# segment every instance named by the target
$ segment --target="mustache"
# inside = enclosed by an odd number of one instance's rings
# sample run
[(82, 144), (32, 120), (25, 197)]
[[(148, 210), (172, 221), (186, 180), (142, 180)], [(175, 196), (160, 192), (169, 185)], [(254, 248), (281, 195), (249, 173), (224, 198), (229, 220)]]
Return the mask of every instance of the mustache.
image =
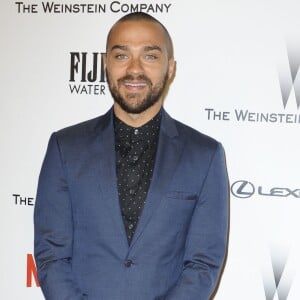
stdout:
[(142, 74), (137, 76), (134, 76), (129, 74), (119, 79), (118, 80), (118, 84), (130, 81), (142, 81), (146, 83), (147, 85), (152, 86), (152, 82), (151, 81), (148, 77)]

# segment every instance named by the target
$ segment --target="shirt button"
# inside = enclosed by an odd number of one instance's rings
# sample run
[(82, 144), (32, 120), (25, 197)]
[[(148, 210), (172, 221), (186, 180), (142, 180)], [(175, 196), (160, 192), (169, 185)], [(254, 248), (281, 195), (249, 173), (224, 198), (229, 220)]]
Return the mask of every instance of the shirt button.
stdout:
[(134, 155), (136, 156), (133, 156), (133, 161), (137, 161), (138, 160), (138, 156)]
[(129, 268), (130, 267), (133, 265), (133, 261), (129, 259), (124, 262), (125, 267)]
[(134, 225), (133, 224), (129, 224), (128, 227), (130, 230), (133, 229)]
[(130, 195), (133, 195), (135, 193), (134, 189), (130, 189), (129, 192)]
[(138, 129), (134, 129), (134, 133), (136, 136), (139, 132), (139, 130)]

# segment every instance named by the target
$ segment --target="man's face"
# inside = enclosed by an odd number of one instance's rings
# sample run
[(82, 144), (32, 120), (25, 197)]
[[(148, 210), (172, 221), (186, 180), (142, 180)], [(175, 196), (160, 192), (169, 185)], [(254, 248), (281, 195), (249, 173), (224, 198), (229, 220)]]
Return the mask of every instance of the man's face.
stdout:
[(153, 105), (161, 105), (162, 101), (162, 95), (169, 77), (171, 76), (174, 68), (174, 60), (168, 58), (166, 37), (164, 32), (160, 25), (149, 21), (125, 21), (115, 25), (108, 40), (106, 62), (107, 81), (112, 95), (116, 103), (127, 113), (138, 114), (146, 110)]

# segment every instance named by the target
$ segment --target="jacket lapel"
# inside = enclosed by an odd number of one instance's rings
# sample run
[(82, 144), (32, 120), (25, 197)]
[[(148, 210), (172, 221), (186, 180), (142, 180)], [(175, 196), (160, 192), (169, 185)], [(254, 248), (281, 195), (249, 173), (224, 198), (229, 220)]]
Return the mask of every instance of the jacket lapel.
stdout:
[(118, 195), (117, 182), (116, 170), (115, 149), (114, 129), (113, 122), (113, 114), (111, 109), (104, 117), (103, 121), (99, 127), (99, 153), (100, 161), (98, 162), (99, 166), (99, 181), (100, 187), (103, 197), (103, 201), (109, 209), (109, 213), (112, 218), (117, 230), (117, 232), (121, 232), (123, 237), (122, 243), (128, 250), (128, 243), (121, 213), (120, 208)]
[(156, 155), (155, 165), (151, 183), (147, 196), (144, 208), (132, 240), (130, 246), (131, 249), (142, 233), (149, 222), (153, 214), (158, 207), (166, 191), (173, 174), (179, 161), (183, 148), (183, 141), (179, 138), (175, 122), (163, 109), (162, 114), (161, 127), (159, 137), (158, 147)]

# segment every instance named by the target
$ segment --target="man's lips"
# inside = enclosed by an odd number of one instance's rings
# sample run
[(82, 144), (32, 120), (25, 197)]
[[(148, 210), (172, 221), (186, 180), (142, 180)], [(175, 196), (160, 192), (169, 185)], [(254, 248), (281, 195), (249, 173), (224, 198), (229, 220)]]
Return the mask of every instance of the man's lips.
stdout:
[(145, 82), (131, 82), (125, 81), (124, 83), (123, 81), (123, 85), (128, 89), (133, 90), (140, 90), (146, 87), (147, 85), (147, 83)]

